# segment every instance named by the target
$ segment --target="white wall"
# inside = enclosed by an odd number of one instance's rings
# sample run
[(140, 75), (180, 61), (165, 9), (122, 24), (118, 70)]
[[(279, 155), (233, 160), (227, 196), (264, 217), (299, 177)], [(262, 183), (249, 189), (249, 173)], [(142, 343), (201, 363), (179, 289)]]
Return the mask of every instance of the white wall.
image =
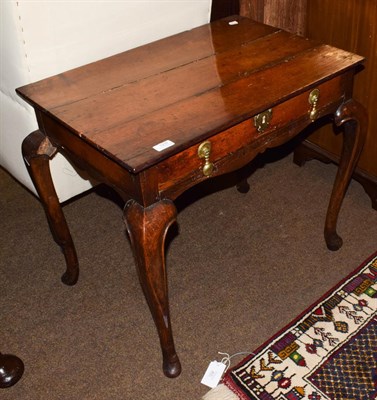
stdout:
[[(21, 144), (24, 137), (37, 128), (33, 110), (15, 94), (15, 88), (26, 84), (64, 71), (191, 28), (207, 23), (210, 15), (211, 0), (116, 0), (87, 0), (83, 1), (39, 0), (0, 0), (1, 49), (0, 90), (0, 164), (32, 191), (33, 187), (21, 156)], [(51, 163), (51, 170), (60, 201), (64, 201), (90, 188), (90, 183), (81, 179), (70, 164), (61, 155), (57, 155)]]

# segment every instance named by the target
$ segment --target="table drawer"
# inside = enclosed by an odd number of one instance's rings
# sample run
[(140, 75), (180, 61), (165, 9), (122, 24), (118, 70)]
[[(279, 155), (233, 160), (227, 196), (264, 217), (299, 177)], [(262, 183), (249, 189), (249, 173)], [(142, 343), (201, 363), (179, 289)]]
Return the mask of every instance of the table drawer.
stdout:
[[(265, 111), (203, 141), (165, 160), (152, 169), (158, 176), (156, 180), (159, 184), (158, 189), (160, 193), (173, 198), (194, 184), (209, 177), (223, 174), (240, 168), (250, 161), (259, 153), (270, 147), (280, 145), (287, 141), (315, 119), (334, 111), (344, 100), (346, 90), (343, 75), (323, 83), (277, 105), (273, 105)], [(313, 100), (314, 95), (318, 96), (316, 100)], [(259, 126), (261, 120), (263, 127)], [(174, 190), (173, 194), (170, 189)]]

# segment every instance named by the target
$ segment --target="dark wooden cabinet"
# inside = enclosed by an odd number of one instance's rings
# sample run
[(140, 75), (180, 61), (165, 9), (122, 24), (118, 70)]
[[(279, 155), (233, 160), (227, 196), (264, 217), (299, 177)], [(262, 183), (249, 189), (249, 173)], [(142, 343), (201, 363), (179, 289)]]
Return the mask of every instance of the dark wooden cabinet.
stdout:
[[(307, 4), (306, 27), (306, 36), (361, 55), (366, 58), (365, 68), (356, 75), (354, 89), (354, 98), (361, 102), (368, 110), (369, 118), (369, 126), (366, 143), (356, 170), (354, 176), (362, 185), (371, 198), (373, 208), (377, 209), (377, 122), (375, 117), (377, 109), (377, 1), (373, 0), (309, 0)], [(297, 149), (299, 161), (312, 158), (327, 158), (333, 161), (337, 161), (341, 150), (342, 142), (340, 135), (328, 135), (331, 126), (324, 126), (312, 135), (309, 142), (304, 142), (304, 146)]]
[[(296, 33), (304, 36), (306, 27), (306, 20), (307, 0), (278, 0), (280, 1), (272, 0), (240, 0), (240, 11), (241, 15), (248, 16), (258, 21)], [(212, 1), (217, 2), (217, 0)]]
[(211, 15), (211, 21), (214, 21), (221, 18), (232, 15), (238, 15), (240, 11), (240, 7), (239, 0), (213, 0), (212, 2)]
[[(361, 183), (371, 199), (373, 208), (377, 209), (377, 122), (375, 117), (377, 109), (377, 0), (240, 0), (240, 14), (277, 27), (359, 54), (367, 58), (365, 68), (357, 74), (354, 87), (354, 97), (366, 107), (369, 115), (369, 126), (366, 143), (353, 177)], [(329, 123), (310, 136), (310, 141), (305, 141), (295, 149), (295, 160), (299, 165), (310, 159), (316, 158), (326, 162), (338, 162), (342, 144), (341, 135), (328, 134), (332, 127)], [(213, 0), (213, 10), (223, 7), (220, 0)]]

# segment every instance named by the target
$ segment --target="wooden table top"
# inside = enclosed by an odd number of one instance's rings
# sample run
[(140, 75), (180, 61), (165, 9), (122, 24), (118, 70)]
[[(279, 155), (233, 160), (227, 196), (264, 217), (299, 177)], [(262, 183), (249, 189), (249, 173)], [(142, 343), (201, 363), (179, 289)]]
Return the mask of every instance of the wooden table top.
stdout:
[[(50, 116), (91, 145), (100, 150), (135, 174), (188, 147), (241, 122), (315, 85), (341, 73), (363, 61), (362, 57), (325, 45), (319, 44), (275, 28), (264, 25), (243, 17), (236, 16), (211, 23), (63, 73), (17, 89), (17, 93), (34, 107)], [(158, 149), (153, 147), (162, 143), (171, 143)]]

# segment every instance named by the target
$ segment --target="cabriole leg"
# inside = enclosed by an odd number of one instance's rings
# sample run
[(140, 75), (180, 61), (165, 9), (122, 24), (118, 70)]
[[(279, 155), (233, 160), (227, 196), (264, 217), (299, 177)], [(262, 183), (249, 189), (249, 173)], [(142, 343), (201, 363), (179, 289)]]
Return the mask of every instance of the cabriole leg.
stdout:
[(124, 211), (124, 220), (129, 234), (133, 249), (140, 282), (156, 326), (160, 341), (163, 358), (163, 370), (165, 375), (169, 377), (175, 377), (179, 375), (181, 371), (181, 365), (175, 350), (171, 326), (169, 309), (167, 276), (165, 262), (165, 253), (164, 246), (166, 234), (170, 225), (176, 220), (176, 209), (172, 201), (168, 200), (162, 200), (146, 208), (145, 208), (133, 200), (127, 202)]
[(343, 148), (339, 166), (331, 196), (326, 218), (324, 233), (327, 246), (330, 250), (338, 250), (342, 245), (342, 239), (337, 233), (336, 229), (338, 217), (342, 202), (353, 172), (358, 161), (364, 144), (367, 130), (368, 120), (367, 113), (364, 107), (359, 103), (351, 99), (340, 106), (335, 114), (335, 125), (344, 127), (343, 140)]
[(33, 132), (24, 139), (22, 146), (22, 153), (29, 173), (39, 196), (47, 217), (51, 231), (56, 242), (61, 248), (65, 258), (66, 264), (66, 270), (62, 277), (62, 282), (68, 285), (73, 285), (77, 282), (79, 274), (79, 267), (76, 252), (67, 223), (65, 218), (55, 190), (50, 171), (49, 160), (53, 157), (57, 150), (48, 139), (41, 131), (38, 130)]

